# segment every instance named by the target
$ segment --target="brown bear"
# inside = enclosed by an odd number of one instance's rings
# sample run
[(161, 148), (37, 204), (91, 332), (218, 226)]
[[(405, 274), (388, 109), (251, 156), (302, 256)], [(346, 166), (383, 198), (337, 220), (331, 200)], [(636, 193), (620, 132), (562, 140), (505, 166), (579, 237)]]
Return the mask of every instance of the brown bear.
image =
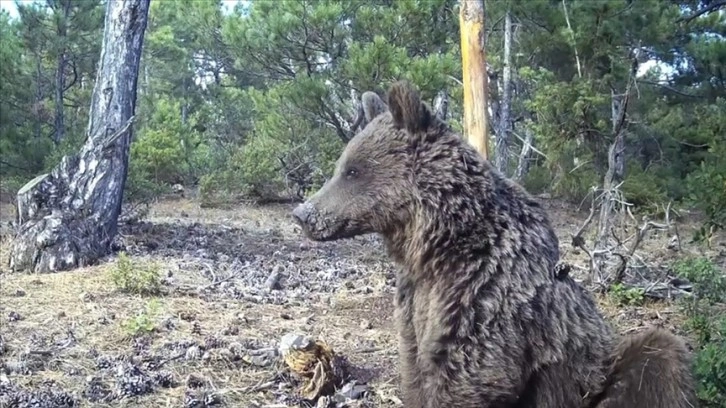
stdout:
[(309, 238), (324, 242), (370, 233), (382, 235), (391, 259), (398, 265), (395, 317), (399, 332), (400, 369), (405, 407), (415, 408), (480, 408), (495, 407), (538, 408), (613, 407), (667, 408), (696, 406), (687, 350), (682, 341), (665, 330), (650, 329), (619, 344), (588, 293), (569, 276), (552, 273), (559, 258), (558, 241), (544, 209), (523, 188), (503, 176), (455, 132), (435, 116), (408, 81), (393, 83), (385, 102), (371, 91), (362, 96), (368, 123), (348, 144), (338, 161), (333, 177), (311, 198), (293, 210), (293, 216)]

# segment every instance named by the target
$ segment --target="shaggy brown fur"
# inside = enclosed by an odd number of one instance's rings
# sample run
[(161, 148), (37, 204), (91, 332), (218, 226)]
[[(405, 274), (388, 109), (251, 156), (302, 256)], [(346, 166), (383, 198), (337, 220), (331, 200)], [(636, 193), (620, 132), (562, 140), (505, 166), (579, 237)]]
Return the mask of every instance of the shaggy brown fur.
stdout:
[[(676, 338), (662, 331), (652, 331), (616, 346), (613, 335), (588, 293), (566, 274), (553, 273), (559, 257), (558, 240), (543, 208), (522, 188), (499, 173), (457, 134), (432, 114), (413, 88), (401, 81), (390, 88), (387, 107), (375, 94), (367, 93), (364, 99), (369, 124), (351, 140), (338, 161), (334, 176), (315, 195), (292, 212), (309, 238), (322, 241), (335, 240), (367, 233), (379, 233), (384, 237), (390, 257), (401, 267), (397, 277), (396, 318), (399, 331), (402, 385), (406, 407), (418, 408), (481, 408), (490, 407), (533, 408), (608, 407), (666, 408), (685, 407), (688, 400), (695, 404), (689, 375), (687, 354)], [(662, 347), (662, 352), (650, 354), (650, 346)], [(609, 358), (614, 349), (620, 360)]]

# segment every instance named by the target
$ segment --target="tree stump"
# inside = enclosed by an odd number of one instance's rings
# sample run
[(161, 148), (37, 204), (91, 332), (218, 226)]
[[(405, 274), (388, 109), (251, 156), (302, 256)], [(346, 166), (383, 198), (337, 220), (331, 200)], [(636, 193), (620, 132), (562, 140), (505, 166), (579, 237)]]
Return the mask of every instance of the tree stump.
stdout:
[(117, 224), (127, 172), (132, 123), (135, 110), (138, 72), (144, 36), (147, 23), (150, 0), (115, 0), (107, 2), (104, 33), (98, 72), (93, 92), (86, 142), (78, 154), (67, 156), (49, 173), (37, 177), (20, 189), (17, 196), (19, 230), (12, 244), (9, 266), (13, 271), (54, 272), (92, 264), (110, 252), (110, 245), (117, 232)]

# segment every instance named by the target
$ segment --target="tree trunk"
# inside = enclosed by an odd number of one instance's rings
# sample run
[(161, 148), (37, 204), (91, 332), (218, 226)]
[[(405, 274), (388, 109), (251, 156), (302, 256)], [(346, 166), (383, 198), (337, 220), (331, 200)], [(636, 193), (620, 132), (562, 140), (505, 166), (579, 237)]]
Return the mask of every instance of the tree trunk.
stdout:
[(150, 0), (116, 0), (107, 2), (104, 36), (98, 72), (93, 91), (86, 142), (78, 154), (67, 156), (48, 174), (39, 176), (24, 186), (18, 193), (18, 222), (20, 227), (11, 247), (10, 266), (13, 271), (32, 271), (40, 273), (66, 270), (94, 263), (109, 253), (111, 242), (117, 232), (117, 224), (127, 172), (132, 122), (135, 110), (138, 71)]
[(500, 110), (498, 132), (496, 142), (496, 147), (495, 164), (499, 171), (506, 173), (508, 169), (509, 149), (508, 142), (511, 125), (510, 115), (512, 94), (512, 64), (511, 55), (512, 33), (512, 22), (510, 9), (507, 9), (505, 16), (504, 43), (503, 90), (500, 105)]
[(36, 141), (40, 141), (42, 137), (43, 109), (42, 71), (41, 57), (36, 55), (36, 83), (35, 98), (33, 108), (35, 119), (33, 127), (33, 133)]
[(484, 158), (488, 160), (487, 133), (487, 82), (488, 78), (485, 64), (484, 33), (484, 7), (483, 0), (461, 0), (459, 17), (460, 21), (464, 103), (464, 130), (468, 141)]
[(65, 38), (67, 34), (67, 27), (71, 4), (69, 1), (61, 3), (62, 10), (58, 10), (61, 15), (58, 24), (57, 30), (58, 40), (62, 44), (58, 50), (57, 63), (55, 79), (56, 90), (55, 91), (55, 119), (54, 123), (55, 127), (54, 142), (57, 144), (61, 143), (65, 136), (64, 107), (65, 71), (67, 62), (66, 59)]
[(603, 182), (603, 196), (600, 211), (598, 234), (596, 242), (596, 248), (604, 248), (607, 244), (610, 231), (610, 220), (616, 199), (619, 199), (616, 189), (617, 184), (621, 180), (619, 176), (624, 170), (624, 139), (626, 131), (626, 112), (629, 98), (630, 88), (629, 82), (624, 95), (616, 95), (613, 90), (611, 98), (612, 116), (612, 125), (614, 137), (613, 141), (608, 150), (608, 167)]
[(532, 150), (533, 136), (533, 132), (528, 129), (525, 129), (526, 134), (520, 154), (519, 159), (515, 173), (515, 177), (514, 177), (517, 182), (521, 182), (528, 172), (530, 165), (530, 155)]
[(449, 100), (448, 99), (448, 93), (445, 88), (437, 93), (437, 95), (434, 101), (434, 110), (435, 114), (439, 119), (443, 121), (447, 121)]

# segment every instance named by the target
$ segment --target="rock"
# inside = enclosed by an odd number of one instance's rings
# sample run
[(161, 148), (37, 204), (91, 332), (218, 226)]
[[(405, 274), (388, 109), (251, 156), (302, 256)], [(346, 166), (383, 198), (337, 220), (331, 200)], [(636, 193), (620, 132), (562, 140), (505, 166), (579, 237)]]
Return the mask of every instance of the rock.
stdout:
[(276, 265), (271, 273), (266, 280), (265, 285), (268, 290), (276, 290), (280, 289), (280, 281), (282, 274), (284, 268), (280, 265)]
[(361, 321), (360, 327), (365, 330), (372, 329), (372, 324), (369, 320), (365, 319)]
[(14, 322), (22, 320), (23, 318), (20, 314), (14, 311), (11, 311), (8, 315), (8, 321), (10, 322)]
[(284, 335), (281, 339), (279, 348), (280, 354), (285, 355), (292, 350), (300, 350), (308, 348), (312, 345), (312, 340), (308, 337), (300, 334), (294, 333), (289, 333)]
[(20, 289), (19, 289), (15, 291), (14, 294), (15, 297), (22, 297), (26, 296), (26, 292)]
[(357, 384), (356, 381), (350, 381), (343, 386), (336, 394), (336, 398), (337, 397), (342, 397), (342, 401), (338, 398), (335, 399), (339, 402), (346, 402), (348, 400), (354, 400), (362, 398), (364, 394), (368, 391), (368, 386), (363, 384)]

